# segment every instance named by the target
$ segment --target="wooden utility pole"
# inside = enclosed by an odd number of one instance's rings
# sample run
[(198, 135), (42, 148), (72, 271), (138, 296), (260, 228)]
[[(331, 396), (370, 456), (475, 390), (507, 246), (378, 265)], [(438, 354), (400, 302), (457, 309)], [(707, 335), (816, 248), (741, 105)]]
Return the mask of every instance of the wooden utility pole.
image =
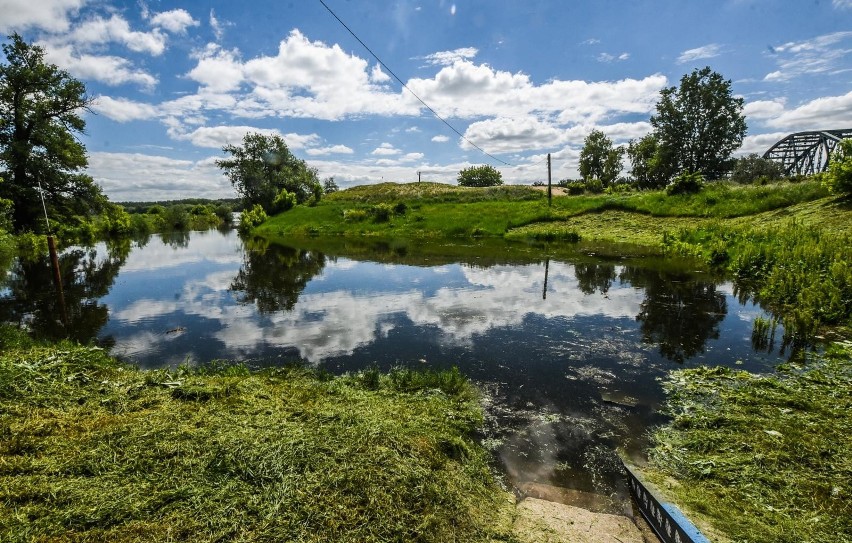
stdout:
[(548, 180), (548, 188), (547, 192), (548, 198), (548, 206), (551, 206), (552, 202), (552, 195), (551, 172), (551, 155), (552, 154), (548, 153), (547, 158)]
[(53, 275), (53, 279), (58, 293), (58, 298), (60, 309), (60, 315), (63, 325), (67, 325), (67, 310), (66, 308), (57, 251), (54, 238), (51, 232), (50, 225), (42, 188), (39, 180), (38, 182), (39, 192), (43, 206), (46, 224), (47, 234), (47, 238), (49, 253)]

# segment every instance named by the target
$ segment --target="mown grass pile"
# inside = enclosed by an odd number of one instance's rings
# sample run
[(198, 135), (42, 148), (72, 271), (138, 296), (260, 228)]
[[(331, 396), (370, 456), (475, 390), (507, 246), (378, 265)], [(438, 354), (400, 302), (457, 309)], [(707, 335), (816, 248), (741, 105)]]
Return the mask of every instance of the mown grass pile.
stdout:
[(734, 541), (746, 543), (806, 543), (852, 541), (852, 433), (852, 343), (832, 346), (824, 356), (801, 367), (786, 365), (779, 368), (777, 374), (764, 376), (723, 368), (700, 368), (674, 371), (665, 385), (668, 395), (668, 410), (674, 421), (655, 432), (651, 458), (655, 469), (679, 481), (668, 488), (687, 509), (702, 514)]
[(301, 367), (255, 372), (231, 366), (146, 372), (120, 365), (101, 350), (70, 345), (35, 346), (4, 330), (0, 370), (0, 541), (37, 541), (481, 541), (510, 538), (511, 502), (493, 483), (484, 452), (469, 439), (470, 431), (480, 423), (481, 413), (471, 386), (457, 373), (370, 372), (329, 379)]

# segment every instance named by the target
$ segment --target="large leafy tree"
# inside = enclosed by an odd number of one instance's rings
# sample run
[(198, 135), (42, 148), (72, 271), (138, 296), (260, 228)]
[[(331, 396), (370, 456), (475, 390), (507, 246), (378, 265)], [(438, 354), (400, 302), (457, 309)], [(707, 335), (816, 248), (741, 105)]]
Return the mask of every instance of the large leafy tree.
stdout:
[(662, 89), (660, 100), (656, 106), (656, 114), (651, 117), (654, 133), (659, 143), (659, 159), (666, 163), (673, 174), (683, 171), (700, 173), (707, 179), (718, 179), (732, 168), (731, 155), (741, 144), (746, 132), (746, 123), (743, 113), (743, 99), (732, 96), (731, 82), (706, 66), (682, 77), (679, 86)]
[(82, 113), (91, 102), (82, 83), (54, 65), (45, 62), (43, 48), (26, 43), (18, 34), (13, 34), (2, 47), (6, 60), (0, 67), (0, 165), (5, 182), (0, 185), (0, 197), (14, 201), (12, 213), (14, 225), (18, 230), (35, 228), (43, 224), (38, 185), (42, 187), (51, 214), (60, 221), (72, 215), (85, 215), (101, 208), (106, 201), (91, 178), (83, 173), (87, 165), (86, 148), (75, 136), (84, 131), (85, 123)]
[(268, 135), (257, 133), (249, 133), (244, 136), (242, 146), (227, 145), (222, 150), (231, 157), (215, 161), (217, 166), (224, 170), (241, 199), (246, 210), (259, 204), (268, 214), (277, 212), (276, 197), (280, 202), (289, 195), (295, 195), (296, 203), (304, 203), (312, 200), (320, 200), (322, 189), (316, 170), (307, 166), (305, 162), (292, 154), (283, 139), (278, 135)]
[(480, 166), (472, 166), (461, 170), (457, 177), (458, 182), (460, 186), (471, 187), (485, 187), (503, 185), (502, 173), (490, 165), (482, 165)]
[(626, 151), (631, 164), (631, 175), (636, 186), (642, 189), (656, 189), (665, 187), (672, 175), (669, 166), (662, 161), (657, 138), (651, 133), (638, 140), (630, 140)]
[(622, 168), (622, 158), (623, 150), (614, 146), (612, 141), (601, 131), (594, 130), (585, 138), (583, 148), (580, 153), (579, 164), (579, 172), (584, 180), (599, 179), (605, 187), (617, 178)]

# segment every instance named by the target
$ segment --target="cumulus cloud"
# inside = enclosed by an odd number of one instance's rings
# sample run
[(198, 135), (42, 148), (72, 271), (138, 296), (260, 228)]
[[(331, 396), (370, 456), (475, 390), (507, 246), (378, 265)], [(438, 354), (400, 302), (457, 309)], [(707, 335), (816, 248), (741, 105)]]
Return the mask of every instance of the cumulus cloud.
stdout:
[(225, 50), (214, 44), (208, 44), (203, 50), (194, 53), (198, 61), (195, 67), (186, 74), (188, 78), (197, 82), (210, 91), (215, 92), (229, 92), (237, 90), (243, 81), (243, 66), (239, 58), (239, 52), (235, 50)]
[(476, 65), (468, 61), (460, 61), (439, 71), (433, 79), (411, 79), (407, 85), (443, 116), (464, 118), (481, 117), (519, 117), (538, 114), (556, 115), (561, 124), (596, 121), (611, 115), (626, 113), (650, 113), (658, 99), (659, 91), (666, 85), (667, 79), (659, 73), (640, 80), (628, 79), (611, 82), (597, 82), (553, 80), (536, 86), (526, 74), (496, 70), (486, 65)]
[(844, 95), (817, 98), (795, 108), (783, 111), (765, 121), (767, 126), (786, 130), (790, 132), (798, 131), (842, 128), (852, 125), (852, 91)]
[(683, 51), (679, 56), (676, 62), (682, 64), (704, 59), (713, 58), (719, 56), (721, 53), (721, 45), (713, 43), (696, 48)]
[(354, 150), (347, 146), (338, 144), (331, 146), (319, 148), (312, 148), (305, 151), (309, 156), (321, 156), (335, 154), (353, 154)]
[(293, 133), (283, 134), (276, 129), (267, 129), (248, 126), (217, 126), (211, 127), (203, 126), (184, 134), (175, 134), (176, 139), (190, 141), (194, 146), (220, 149), (227, 144), (239, 145), (247, 133), (258, 133), (268, 135), (277, 135), (283, 138), (288, 147), (293, 150), (302, 149), (308, 146), (315, 145), (321, 140), (317, 134), (297, 134)]
[[(480, 146), (486, 145), (488, 152), (504, 153), (551, 147), (563, 144), (567, 135), (565, 131), (532, 117), (527, 117), (522, 119), (510, 118), (503, 118), (489, 119), (472, 123), (468, 127), (465, 133), (466, 139)], [(461, 145), (465, 149), (473, 148), (468, 141), (463, 141)]]
[(72, 43), (78, 48), (103, 45), (112, 42), (122, 44), (132, 51), (150, 54), (157, 57), (162, 54), (166, 47), (166, 37), (157, 29), (150, 32), (142, 32), (132, 30), (127, 20), (120, 16), (115, 14), (108, 18), (97, 16), (87, 20), (76, 26), (72, 32), (62, 39), (67, 43)]
[(401, 154), (401, 150), (395, 148), (392, 144), (385, 142), (371, 152), (372, 155), (389, 156), (397, 155)]
[(369, 113), (381, 115), (412, 114), (419, 112), (419, 107), (410, 99), (398, 93), (387, 90), (371, 78), (377, 76), (364, 59), (345, 53), (337, 44), (330, 46), (318, 41), (311, 42), (299, 30), (293, 30), (286, 39), (280, 42), (277, 55), (254, 58), (245, 63), (242, 68), (246, 81), (253, 89), (245, 102), (247, 112), (252, 108), (258, 108), (281, 116), (304, 117), (328, 120), (339, 120), (345, 117)]
[(431, 138), (432, 143), (433, 142), (442, 143), (448, 142), (450, 138), (448, 136), (442, 135), (438, 135)]
[(818, 36), (813, 39), (795, 42), (789, 42), (777, 47), (772, 48), (772, 53), (775, 57), (779, 69), (769, 73), (764, 77), (764, 81), (781, 82), (804, 76), (819, 74), (828, 75), (845, 70), (842, 61), (852, 53), (848, 45), (840, 45), (852, 41), (852, 31), (842, 31)]
[(775, 117), (784, 111), (786, 99), (776, 99), (774, 100), (764, 100), (748, 102), (744, 105), (743, 114), (749, 119), (766, 119)]
[(8, 32), (30, 28), (36, 28), (52, 32), (62, 32), (67, 30), (70, 26), (69, 18), (85, 5), (86, 0), (0, 0), (0, 32)]
[(92, 80), (115, 86), (130, 83), (136, 84), (149, 89), (154, 87), (158, 82), (157, 78), (141, 69), (135, 68), (129, 60), (118, 56), (83, 54), (76, 53), (70, 45), (57, 45), (46, 43), (40, 43), (45, 49), (45, 56), (48, 61), (61, 66), (75, 76), (79, 78)]
[(201, 24), (191, 16), (190, 13), (183, 9), (175, 9), (173, 10), (158, 13), (151, 17), (150, 22), (152, 26), (159, 27), (173, 33), (182, 34), (186, 32), (187, 28), (198, 26)]
[(92, 109), (96, 112), (105, 116), (115, 121), (122, 123), (137, 120), (149, 120), (158, 118), (160, 113), (155, 106), (148, 104), (136, 102), (122, 98), (114, 98), (107, 96), (99, 96), (92, 105)]
[(216, 166), (212, 158), (199, 161), (181, 160), (160, 156), (130, 153), (110, 153), (97, 152), (90, 153), (88, 171), (112, 201), (153, 200), (167, 200), (191, 197), (222, 198), (234, 197), (233, 189), (228, 181)]

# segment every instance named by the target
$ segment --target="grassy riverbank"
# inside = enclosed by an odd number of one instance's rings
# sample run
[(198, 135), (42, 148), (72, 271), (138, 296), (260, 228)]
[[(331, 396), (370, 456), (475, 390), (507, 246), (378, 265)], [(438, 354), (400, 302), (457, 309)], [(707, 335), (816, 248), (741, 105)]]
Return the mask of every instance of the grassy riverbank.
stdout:
[(366, 372), (334, 379), (297, 367), (253, 373), (239, 366), (168, 371), (142, 371), (120, 365), (101, 350), (64, 344), (41, 347), (4, 328), (0, 362), (0, 541), (19, 541), (470, 541), (511, 540), (512, 499), (494, 484), (484, 452), (469, 437), (482, 418), (474, 390), (456, 373)]
[(835, 345), (823, 356), (809, 360), (805, 366), (783, 365), (776, 374), (760, 376), (724, 368), (697, 368), (674, 372), (665, 384), (669, 397), (667, 406), (674, 422), (654, 432), (655, 445), (651, 452), (654, 479), (692, 513), (700, 514), (732, 540), (745, 543), (830, 543), (852, 540), (852, 410), (852, 344)]
[[(649, 238), (630, 236), (635, 229), (626, 229), (617, 236), (612, 236), (604, 229), (573, 224), (581, 217), (587, 218), (613, 211), (627, 212), (641, 217), (702, 219), (744, 217), (826, 197), (828, 191), (817, 182), (809, 181), (798, 183), (781, 183), (765, 186), (737, 186), (721, 183), (711, 185), (699, 194), (669, 196), (663, 191), (634, 192), (623, 194), (555, 197), (549, 207), (545, 192), (530, 187), (512, 186), (485, 188), (468, 188), (431, 183), (415, 184), (385, 184), (356, 187), (329, 195), (314, 207), (300, 206), (272, 218), (255, 230), (257, 234), (271, 239), (310, 235), (319, 236), (370, 237), (389, 239), (504, 237), (518, 240), (527, 239), (561, 240), (596, 239), (622, 242), (645, 243)], [(658, 230), (656, 244), (663, 233)]]
[(852, 253), (852, 203), (830, 196), (818, 178), (799, 182), (781, 182), (759, 186), (744, 186), (713, 182), (697, 194), (669, 196), (663, 191), (556, 197), (549, 207), (545, 193), (530, 187), (467, 188), (430, 183), (401, 185), (391, 183), (358, 187), (331, 194), (315, 207), (298, 207), (270, 219), (254, 231), (268, 240), (283, 242), (302, 238), (351, 240), (344, 244), (376, 239), (401, 255), (419, 241), (441, 240), (442, 245), (470, 250), (472, 240), (498, 238), (515, 241), (518, 254), (537, 244), (536, 251), (555, 256), (579, 240), (583, 245), (615, 243), (645, 248), (628, 250), (633, 254), (679, 255), (695, 258), (734, 277), (739, 292), (745, 297), (752, 297), (777, 314), (787, 329), (789, 342), (807, 339), (829, 327), (852, 327)]

